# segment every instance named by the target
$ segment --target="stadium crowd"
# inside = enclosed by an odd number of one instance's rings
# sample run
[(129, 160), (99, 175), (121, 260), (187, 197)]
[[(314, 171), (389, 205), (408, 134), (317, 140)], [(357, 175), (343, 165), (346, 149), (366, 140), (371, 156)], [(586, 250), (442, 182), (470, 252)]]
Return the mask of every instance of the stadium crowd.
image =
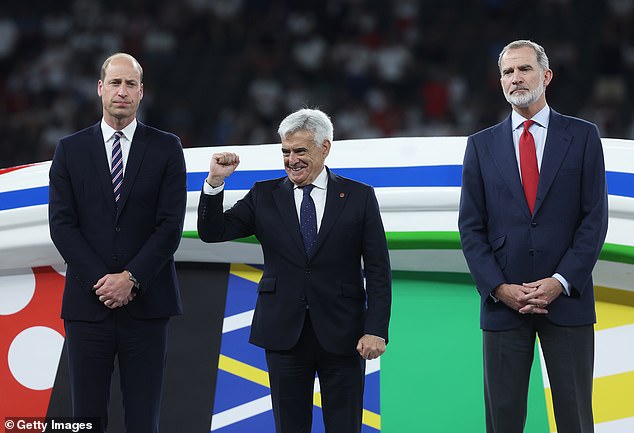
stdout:
[(604, 137), (634, 138), (634, 85), (630, 77), (634, 76), (634, 0), (540, 0), (529, 3), (512, 0), (461, 1), (445, 0), (332, 0), (310, 1), (276, 0), (138, 0), (116, 1), (94, 0), (62, 0), (51, 2), (27, 0), (0, 4), (0, 168), (50, 159), (59, 137), (92, 124), (101, 109), (95, 103), (100, 62), (112, 52), (123, 51), (135, 55), (148, 72), (144, 77), (145, 94), (139, 114), (140, 120), (180, 135), (185, 147), (278, 142), (276, 126), (286, 114), (303, 106), (320, 108), (334, 116), (336, 139), (376, 137), (467, 135), (508, 115), (508, 105), (502, 97), (495, 57), (507, 41), (527, 37), (543, 45), (551, 57), (551, 67), (558, 78), (548, 90), (548, 100), (557, 111), (580, 116), (598, 124)]

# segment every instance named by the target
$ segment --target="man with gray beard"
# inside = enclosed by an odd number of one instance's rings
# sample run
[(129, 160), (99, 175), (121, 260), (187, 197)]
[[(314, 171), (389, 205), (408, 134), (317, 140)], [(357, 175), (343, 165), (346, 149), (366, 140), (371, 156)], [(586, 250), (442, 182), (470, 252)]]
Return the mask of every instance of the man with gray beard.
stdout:
[(481, 327), (483, 331), (484, 386), (487, 433), (522, 433), (525, 425), (529, 379), (534, 354), (535, 340), (538, 335), (548, 372), (558, 433), (593, 433), (592, 396), (595, 314), (592, 271), (601, 250), (607, 231), (607, 193), (603, 154), (599, 133), (595, 124), (557, 113), (546, 104), (545, 91), (553, 77), (545, 51), (540, 45), (528, 40), (517, 40), (502, 49), (498, 62), (503, 92), (512, 109), (511, 115), (502, 122), (469, 137), (464, 158), (459, 224), (463, 252), (481, 298)]

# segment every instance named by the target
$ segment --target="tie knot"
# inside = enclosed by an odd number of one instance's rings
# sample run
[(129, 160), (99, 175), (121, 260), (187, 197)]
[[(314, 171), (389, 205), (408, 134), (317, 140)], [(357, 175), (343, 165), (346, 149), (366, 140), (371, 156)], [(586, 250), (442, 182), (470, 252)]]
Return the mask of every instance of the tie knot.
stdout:
[(536, 122), (532, 120), (527, 120), (523, 122), (524, 130), (524, 131), (528, 132), (529, 128)]
[(309, 195), (313, 189), (314, 189), (315, 185), (311, 184), (307, 185), (306, 184), (303, 188), (302, 186), (303, 196)]
[(120, 139), (123, 135), (122, 131), (115, 131), (114, 136), (115, 141), (120, 140)]

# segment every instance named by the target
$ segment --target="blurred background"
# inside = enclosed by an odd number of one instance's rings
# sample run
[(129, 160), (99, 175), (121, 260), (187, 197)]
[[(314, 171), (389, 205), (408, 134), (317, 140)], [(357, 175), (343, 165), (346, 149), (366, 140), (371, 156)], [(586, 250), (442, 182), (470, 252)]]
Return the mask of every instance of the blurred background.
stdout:
[(180, 136), (186, 147), (280, 142), (276, 132), (279, 121), (290, 112), (303, 107), (319, 107), (333, 117), (336, 139), (379, 137), (467, 135), (503, 119), (510, 111), (501, 91), (496, 59), (502, 47), (513, 39), (529, 38), (545, 46), (555, 76), (547, 91), (547, 101), (556, 110), (598, 123), (602, 136), (634, 139), (634, 0), (536, 0), (532, 1), (496, 0), (467, 1), (441, 0), (332, 0), (310, 1), (274, 0), (113, 0), (12, 0), (0, 4), (0, 168), (51, 159), (58, 138), (98, 122), (101, 112), (97, 90), (100, 66), (107, 56), (121, 50), (136, 56), (144, 68), (144, 97), (138, 119)]

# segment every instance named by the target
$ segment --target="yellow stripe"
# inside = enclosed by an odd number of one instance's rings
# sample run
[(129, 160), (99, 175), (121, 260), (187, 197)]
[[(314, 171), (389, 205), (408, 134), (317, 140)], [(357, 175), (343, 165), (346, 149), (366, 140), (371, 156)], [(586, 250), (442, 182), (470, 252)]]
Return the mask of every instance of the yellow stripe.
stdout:
[(595, 418), (596, 423), (604, 422), (634, 416), (634, 371), (598, 378), (594, 380), (594, 388), (593, 392), (594, 396), (593, 402)]
[[(266, 387), (270, 389), (270, 384), (267, 371), (254, 367), (221, 354), (219, 357), (219, 363), (218, 368), (222, 370)], [(380, 415), (365, 409), (363, 411), (363, 423), (380, 431), (381, 418)], [(314, 405), (321, 407), (321, 393), (314, 393)]]
[[(594, 379), (593, 386), (593, 401), (594, 423), (600, 423), (617, 420), (634, 416), (634, 406), (632, 403), (634, 400), (634, 371), (620, 374), (602, 377)], [(545, 388), (549, 424), (551, 433), (556, 431), (551, 393), (549, 388)]]
[(634, 308), (630, 306), (620, 304), (616, 304), (608, 302), (596, 302), (597, 322), (595, 326), (595, 331), (627, 325), (634, 323)]
[(221, 354), (219, 357), (219, 361), (218, 368), (222, 370), (255, 383), (259, 384), (268, 388), (270, 388), (270, 384), (268, 374), (266, 371), (249, 365)]
[(259, 269), (254, 267), (243, 264), (231, 264), (230, 271), (233, 274), (249, 281), (253, 282), (257, 284), (260, 280), (263, 272)]
[[(363, 424), (367, 425), (375, 429), (380, 430), (381, 426), (381, 416), (369, 410), (363, 409), (362, 420)], [(318, 393), (314, 393), (313, 404), (318, 407), (322, 408), (321, 396), (321, 392), (316, 392)]]
[(365, 409), (363, 409), (362, 420), (363, 424), (367, 425), (376, 429), (379, 430), (381, 429), (381, 416), (378, 414)]
[(627, 305), (634, 307), (634, 291), (621, 289), (611, 288), (599, 286), (595, 286), (595, 295), (597, 300), (607, 302), (618, 304)]

